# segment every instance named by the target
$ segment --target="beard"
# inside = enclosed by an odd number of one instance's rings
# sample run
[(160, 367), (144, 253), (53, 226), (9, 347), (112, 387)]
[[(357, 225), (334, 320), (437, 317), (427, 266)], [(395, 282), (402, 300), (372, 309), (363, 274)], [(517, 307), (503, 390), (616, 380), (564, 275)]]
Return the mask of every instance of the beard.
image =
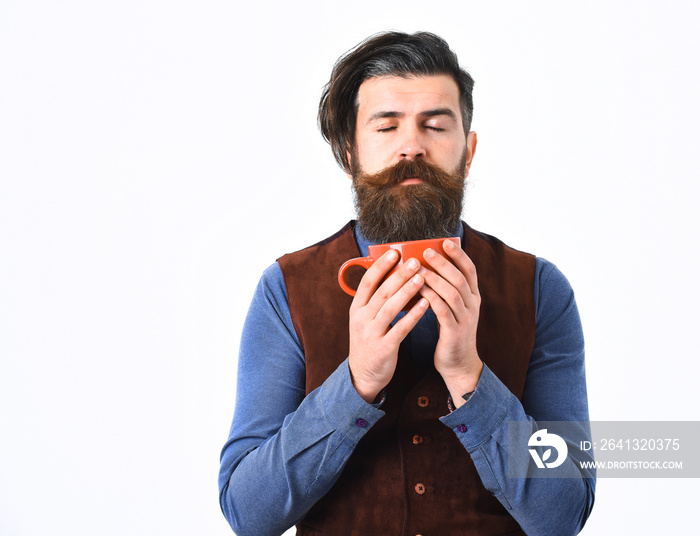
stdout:
[[(353, 187), (358, 220), (364, 237), (374, 243), (389, 243), (454, 236), (460, 222), (465, 183), (466, 149), (456, 171), (449, 173), (420, 159), (404, 160), (373, 175), (364, 174), (360, 169), (353, 170)], [(421, 178), (423, 183), (402, 185), (401, 181), (409, 178)], [(351, 161), (358, 162), (355, 156)]]

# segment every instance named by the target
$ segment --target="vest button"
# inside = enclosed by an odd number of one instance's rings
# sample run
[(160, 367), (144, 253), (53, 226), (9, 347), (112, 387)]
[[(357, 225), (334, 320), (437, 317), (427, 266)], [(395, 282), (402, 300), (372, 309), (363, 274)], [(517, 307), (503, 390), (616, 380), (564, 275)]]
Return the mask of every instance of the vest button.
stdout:
[(420, 396), (417, 401), (418, 405), (418, 406), (423, 408), (428, 406), (430, 402), (429, 398), (426, 396)]
[(416, 445), (417, 445), (423, 442), (424, 440), (422, 436), (418, 435), (414, 435), (412, 439), (413, 444)]
[(422, 495), (426, 492), (426, 488), (424, 484), (420, 483), (419, 483), (417, 484), (416, 484), (414, 489), (417, 494)]

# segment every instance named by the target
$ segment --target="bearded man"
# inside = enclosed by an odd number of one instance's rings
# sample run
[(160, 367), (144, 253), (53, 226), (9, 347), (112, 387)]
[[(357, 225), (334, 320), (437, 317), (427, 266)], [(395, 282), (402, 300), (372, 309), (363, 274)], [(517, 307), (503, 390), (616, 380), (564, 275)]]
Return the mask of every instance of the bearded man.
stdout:
[[(548, 421), (588, 421), (581, 326), (572, 291), (564, 276), (548, 261), (509, 248), (495, 238), (473, 230), (461, 218), (464, 184), (476, 150), (477, 136), (471, 129), (473, 81), (444, 41), (431, 33), (407, 34), (392, 32), (371, 37), (338, 60), (320, 103), (319, 122), (337, 160), (352, 179), (358, 216), (332, 237), (301, 251), (283, 256), (262, 275), (244, 327), (240, 351), (236, 408), (230, 434), (222, 453), (219, 483), (221, 508), (237, 535), (278, 535), (295, 524), (301, 535), (414, 535), (577, 534), (583, 526), (593, 505), (595, 478), (578, 470), (574, 457), (563, 462), (570, 478), (544, 479), (509, 478), (505, 460), (509, 422)], [(386, 277), (398, 260), (396, 252), (386, 252), (361, 277), (353, 300), (337, 286), (337, 269), (348, 259), (367, 255), (369, 244), (460, 236), (462, 248), (444, 241), (445, 258), (428, 249), (424, 260), (434, 271), (426, 270), (414, 258)]]

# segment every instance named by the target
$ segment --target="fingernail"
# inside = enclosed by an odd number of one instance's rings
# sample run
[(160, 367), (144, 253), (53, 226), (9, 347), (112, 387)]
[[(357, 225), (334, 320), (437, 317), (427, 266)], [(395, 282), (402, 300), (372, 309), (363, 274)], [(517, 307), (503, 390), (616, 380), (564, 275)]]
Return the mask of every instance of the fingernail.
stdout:
[(446, 240), (444, 246), (442, 246), (448, 249), (453, 249), (456, 247), (455, 243), (450, 240)]
[(398, 252), (395, 250), (390, 250), (387, 256), (389, 261), (395, 261), (398, 257)]
[(409, 268), (412, 269), (416, 269), (419, 265), (418, 261), (417, 260), (412, 258), (413, 259), (410, 259), (408, 263), (407, 262)]
[(423, 281), (421, 276), (417, 275), (415, 275), (411, 280), (413, 283), (418, 284), (422, 284)]
[(435, 253), (435, 252), (433, 249), (429, 248), (425, 251), (425, 254), (426, 258), (430, 258), (434, 257)]
[(424, 298), (422, 298), (418, 303), (419, 306), (423, 308), (424, 308), (428, 306), (428, 301)]

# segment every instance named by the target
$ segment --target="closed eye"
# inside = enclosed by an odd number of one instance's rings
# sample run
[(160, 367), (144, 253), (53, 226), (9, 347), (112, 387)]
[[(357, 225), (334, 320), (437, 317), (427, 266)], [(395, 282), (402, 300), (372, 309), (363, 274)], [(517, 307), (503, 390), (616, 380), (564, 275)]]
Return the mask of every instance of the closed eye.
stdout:
[(390, 127), (381, 128), (376, 131), (380, 132), (388, 132), (396, 129), (398, 127), (394, 126), (390, 126)]

